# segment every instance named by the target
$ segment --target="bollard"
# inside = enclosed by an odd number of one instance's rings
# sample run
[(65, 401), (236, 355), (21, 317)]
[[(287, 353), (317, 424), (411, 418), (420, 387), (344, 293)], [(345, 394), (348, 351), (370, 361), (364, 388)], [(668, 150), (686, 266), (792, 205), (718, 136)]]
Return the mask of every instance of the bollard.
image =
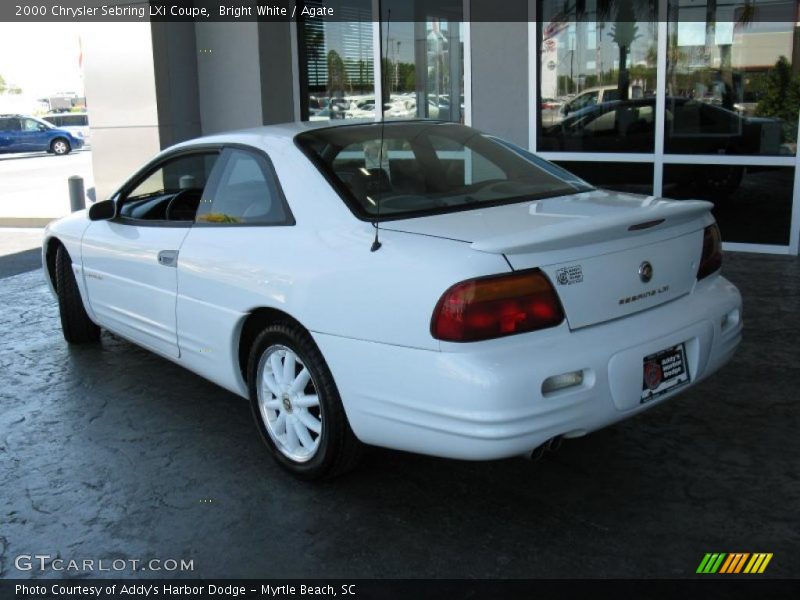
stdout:
[(68, 177), (68, 183), (71, 213), (85, 208), (84, 182), (82, 177), (75, 175)]

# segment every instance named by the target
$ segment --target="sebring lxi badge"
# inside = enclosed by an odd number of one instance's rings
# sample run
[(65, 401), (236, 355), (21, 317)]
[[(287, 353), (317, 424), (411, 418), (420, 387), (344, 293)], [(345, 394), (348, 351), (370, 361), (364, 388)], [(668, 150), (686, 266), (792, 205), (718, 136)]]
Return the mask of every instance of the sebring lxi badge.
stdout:
[[(664, 293), (669, 290), (669, 285), (664, 285), (656, 289), (651, 289), (631, 296), (620, 298), (618, 302), (620, 305), (627, 304), (634, 302)], [(653, 276), (653, 267), (649, 261), (645, 261), (640, 264), (638, 271), (639, 277), (643, 284), (650, 282)]]
[(653, 268), (650, 262), (645, 261), (640, 264), (638, 272), (640, 279), (643, 283), (648, 283), (652, 279), (653, 273)]

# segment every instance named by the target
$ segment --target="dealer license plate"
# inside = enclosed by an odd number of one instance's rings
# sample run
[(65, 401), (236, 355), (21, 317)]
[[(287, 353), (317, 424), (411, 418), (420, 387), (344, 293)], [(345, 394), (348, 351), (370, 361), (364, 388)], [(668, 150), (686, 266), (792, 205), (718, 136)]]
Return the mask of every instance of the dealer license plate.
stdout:
[(647, 356), (643, 358), (643, 382), (642, 393), (640, 402), (645, 403), (650, 401), (674, 390), (690, 381), (686, 358), (685, 347), (683, 343)]

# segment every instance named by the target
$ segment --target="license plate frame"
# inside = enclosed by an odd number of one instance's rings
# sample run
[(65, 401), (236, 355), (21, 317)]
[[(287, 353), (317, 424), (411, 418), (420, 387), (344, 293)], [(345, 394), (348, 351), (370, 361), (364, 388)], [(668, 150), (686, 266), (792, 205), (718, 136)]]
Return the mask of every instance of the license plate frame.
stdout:
[(681, 342), (646, 356), (642, 360), (642, 390), (640, 398), (640, 404), (648, 403), (689, 383), (691, 379), (688, 367), (685, 343)]

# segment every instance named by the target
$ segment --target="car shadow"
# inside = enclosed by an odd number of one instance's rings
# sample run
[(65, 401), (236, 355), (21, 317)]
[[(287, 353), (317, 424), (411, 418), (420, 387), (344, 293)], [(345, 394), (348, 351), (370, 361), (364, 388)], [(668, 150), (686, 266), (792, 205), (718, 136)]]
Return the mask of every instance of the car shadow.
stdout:
[[(30, 158), (44, 157), (61, 158), (54, 154), (44, 151), (40, 151), (38, 152), (20, 153), (0, 154), (0, 162), (7, 161), (20, 160)], [(73, 150), (67, 155), (87, 152), (91, 152), (91, 148), (82, 148), (78, 150)]]
[(0, 256), (0, 279), (34, 270), (42, 267), (41, 248), (34, 248), (29, 250), (3, 256)]

